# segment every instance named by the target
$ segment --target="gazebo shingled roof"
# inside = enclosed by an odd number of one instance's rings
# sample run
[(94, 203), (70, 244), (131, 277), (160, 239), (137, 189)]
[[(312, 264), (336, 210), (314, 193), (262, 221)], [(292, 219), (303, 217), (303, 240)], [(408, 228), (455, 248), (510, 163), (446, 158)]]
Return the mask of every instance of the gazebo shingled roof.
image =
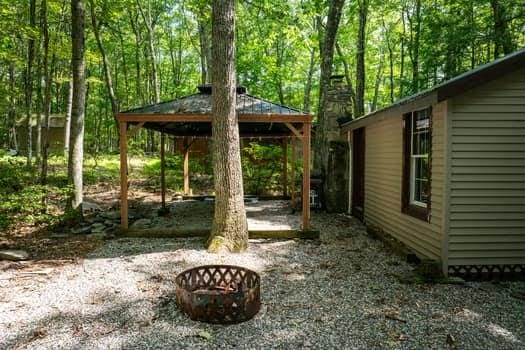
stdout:
[[(203, 123), (202, 116), (210, 116), (212, 105), (211, 85), (200, 85), (198, 93), (156, 104), (130, 109), (119, 114), (128, 116), (141, 115), (146, 117), (143, 127), (176, 136), (183, 136), (204, 137), (211, 136), (211, 123)], [(310, 115), (293, 108), (280, 105), (248, 94), (245, 87), (239, 86), (237, 90), (237, 104), (236, 111), (239, 116), (267, 116), (268, 121), (263, 119), (259, 122), (242, 123), (240, 118), (239, 132), (241, 137), (268, 137), (291, 136), (291, 130), (281, 123), (273, 124), (271, 118), (277, 116), (290, 116), (290, 123), (295, 124), (295, 117), (298, 123), (302, 123), (305, 117), (310, 117)], [(168, 115), (184, 115), (188, 117), (188, 121), (180, 122), (169, 120), (163, 122), (161, 118), (151, 122), (147, 121), (149, 115), (153, 116)], [(197, 120), (192, 123), (191, 119)]]
[[(165, 205), (165, 185), (164, 158), (165, 134), (187, 137), (211, 137), (211, 125), (213, 118), (211, 110), (212, 102), (211, 85), (203, 85), (198, 87), (199, 93), (152, 105), (136, 108), (116, 114), (119, 125), (120, 148), (121, 212), (121, 223), (122, 229), (128, 229), (128, 180), (127, 157), (128, 139), (139, 131), (143, 127), (161, 132), (161, 194), (163, 209)], [(288, 166), (288, 159), (286, 148), (288, 143), (287, 138), (296, 138), (301, 140), (303, 160), (302, 201), (302, 230), (309, 230), (310, 212), (310, 149), (312, 115), (249, 95), (244, 87), (237, 87), (237, 114), (240, 137), (284, 137), (283, 143), (284, 151), (283, 165), (285, 180)], [(189, 179), (188, 149), (184, 156), (184, 186), (186, 190)], [(292, 151), (292, 164), (294, 164), (295, 152)], [(133, 128), (128, 131), (128, 124), (134, 124)], [(293, 141), (291, 147), (296, 147)]]

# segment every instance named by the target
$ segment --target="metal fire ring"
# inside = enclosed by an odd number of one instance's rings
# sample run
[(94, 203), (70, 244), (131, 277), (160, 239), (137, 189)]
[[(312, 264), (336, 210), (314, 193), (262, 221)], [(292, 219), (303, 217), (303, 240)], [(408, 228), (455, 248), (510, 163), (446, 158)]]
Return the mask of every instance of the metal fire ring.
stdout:
[(192, 268), (181, 273), (176, 277), (176, 294), (177, 304), (180, 309), (194, 320), (212, 323), (229, 324), (242, 322), (251, 319), (260, 310), (260, 276), (255, 272), (246, 268), (232, 265), (205, 265)]

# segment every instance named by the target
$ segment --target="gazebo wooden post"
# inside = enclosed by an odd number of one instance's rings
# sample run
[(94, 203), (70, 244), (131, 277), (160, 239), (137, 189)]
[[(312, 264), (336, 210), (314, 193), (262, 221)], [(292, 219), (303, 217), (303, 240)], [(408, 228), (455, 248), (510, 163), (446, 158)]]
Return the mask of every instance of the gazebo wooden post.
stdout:
[(121, 225), (122, 229), (128, 229), (128, 200), (127, 159), (127, 122), (119, 122), (120, 160), (120, 180), (121, 184), (120, 203)]
[(296, 176), (295, 178), (296, 157), (296, 138), (292, 135), (291, 142), (291, 175), (290, 189), (291, 195), (291, 201), (292, 205), (295, 205), (295, 184)]
[(302, 200), (302, 209), (303, 221), (302, 230), (308, 230), (310, 226), (310, 160), (310, 143), (311, 123), (304, 123), (303, 126), (302, 149), (303, 153), (303, 177)]
[(283, 188), (283, 196), (287, 197), (288, 193), (288, 140), (287, 138), (283, 138), (282, 144), (283, 158), (283, 180), (282, 184)]
[(183, 168), (183, 176), (184, 188), (184, 192), (185, 196), (190, 194), (189, 175), (189, 145), (188, 138), (184, 136), (183, 149), (184, 153)]
[(161, 131), (161, 143), (160, 147), (161, 167), (161, 195), (162, 209), (165, 210), (166, 206), (165, 194), (166, 192), (165, 171), (165, 133)]

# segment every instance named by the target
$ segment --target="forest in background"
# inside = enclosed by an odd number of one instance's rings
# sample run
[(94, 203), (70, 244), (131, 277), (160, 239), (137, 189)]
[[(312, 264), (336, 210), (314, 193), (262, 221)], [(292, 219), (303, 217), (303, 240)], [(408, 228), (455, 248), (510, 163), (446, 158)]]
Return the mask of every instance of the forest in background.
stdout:
[[(387, 1), (356, 0), (345, 2), (336, 39), (332, 74), (344, 74), (346, 83), (351, 87), (355, 116), (383, 107), (398, 99), (422, 90), (525, 46), (525, 0), (393, 0)], [(87, 87), (85, 129), (85, 146), (88, 153), (117, 151), (117, 136), (113, 112), (175, 98), (195, 92), (196, 85), (208, 82), (211, 51), (211, 7), (208, 0), (124, 0), (120, 1), (86, 0), (86, 75)], [(237, 79), (250, 93), (288, 106), (315, 113), (318, 107), (321, 63), (321, 49), (330, 1), (312, 0), (240, 0), (237, 6)], [(16, 149), (15, 123), (25, 115), (44, 115), (46, 107), (49, 113), (68, 115), (71, 85), (71, 14), (68, 0), (36, 0), (22, 1), (0, 0), (0, 105), (0, 147)], [(153, 151), (157, 142), (154, 134), (142, 130), (137, 139), (138, 147), (146, 151)], [(37, 132), (42, 125), (37, 117)], [(37, 161), (40, 147), (35, 146)]]

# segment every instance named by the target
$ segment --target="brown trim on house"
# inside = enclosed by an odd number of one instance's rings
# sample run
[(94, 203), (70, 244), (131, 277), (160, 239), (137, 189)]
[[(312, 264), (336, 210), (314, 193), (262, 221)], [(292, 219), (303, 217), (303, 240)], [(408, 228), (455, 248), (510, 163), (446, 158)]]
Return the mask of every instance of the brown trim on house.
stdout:
[(432, 138), (432, 107), (427, 107), (430, 111), (429, 151), (428, 163), (429, 169), (429, 183), (428, 181), (429, 191), (426, 208), (419, 206), (410, 203), (410, 196), (411, 154), (411, 136), (412, 130), (411, 117), (415, 111), (403, 115), (403, 149), (402, 172), (401, 210), (400, 212), (430, 223), (431, 203), (431, 185), (432, 181), (431, 172)]

